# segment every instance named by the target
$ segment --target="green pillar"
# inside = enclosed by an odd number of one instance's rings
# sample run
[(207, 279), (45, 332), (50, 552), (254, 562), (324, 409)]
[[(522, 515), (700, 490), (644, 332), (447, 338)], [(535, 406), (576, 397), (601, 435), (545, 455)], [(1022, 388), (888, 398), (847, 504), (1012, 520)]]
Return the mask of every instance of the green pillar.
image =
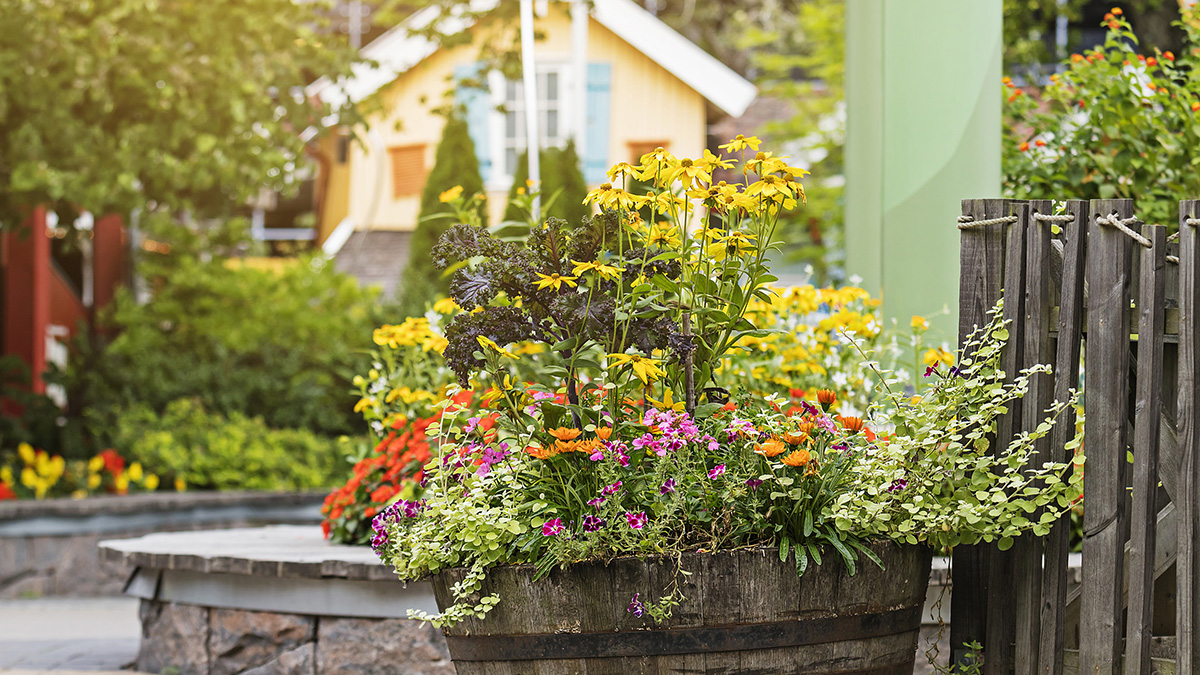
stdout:
[(846, 240), (848, 273), (862, 277), (864, 288), (882, 297), (885, 320), (896, 319), (904, 326), (915, 313), (930, 317), (937, 335), (952, 342), (957, 330), (957, 308), (959, 235), (955, 225), (962, 199), (1001, 197), (1001, 106), (1002, 0), (846, 0), (846, 97), (848, 114), (846, 144)]

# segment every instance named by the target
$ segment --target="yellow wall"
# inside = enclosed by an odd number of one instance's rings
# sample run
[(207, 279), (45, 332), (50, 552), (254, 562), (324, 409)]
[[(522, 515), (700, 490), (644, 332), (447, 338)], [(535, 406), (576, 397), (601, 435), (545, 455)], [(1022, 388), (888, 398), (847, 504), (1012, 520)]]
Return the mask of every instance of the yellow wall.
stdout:
[[(430, 169), (445, 120), (429, 110), (448, 101), (455, 65), (478, 60), (478, 43), (439, 51), (402, 75), (379, 94), (384, 111), (369, 117), (371, 129), (363, 135), (365, 142), (352, 144), (348, 176), (333, 172), (321, 226), (322, 238), (341, 220), (338, 201), (343, 193), (348, 198), (348, 211), (360, 229), (414, 230), (419, 210), (419, 196), (394, 199), (387, 147), (416, 144), (426, 144), (426, 170)], [(666, 141), (674, 155), (694, 157), (701, 155), (706, 143), (706, 105), (703, 97), (594, 20), (589, 23), (588, 62), (606, 62), (612, 64), (612, 80), (608, 164), (630, 160), (629, 142)], [(546, 36), (534, 47), (539, 59), (570, 60), (570, 16), (564, 4), (554, 3), (548, 15), (537, 20), (537, 30)], [(508, 186), (488, 194), (491, 223), (499, 222), (504, 209)]]
[(321, 172), (327, 172), (327, 178), (324, 173), (318, 176), (318, 180), (325, 182), (319, 189), (324, 189), (318, 223), (317, 244), (322, 243), (349, 213), (350, 187), (350, 162), (338, 163), (338, 138), (332, 134), (319, 139), (317, 150), (322, 157)]

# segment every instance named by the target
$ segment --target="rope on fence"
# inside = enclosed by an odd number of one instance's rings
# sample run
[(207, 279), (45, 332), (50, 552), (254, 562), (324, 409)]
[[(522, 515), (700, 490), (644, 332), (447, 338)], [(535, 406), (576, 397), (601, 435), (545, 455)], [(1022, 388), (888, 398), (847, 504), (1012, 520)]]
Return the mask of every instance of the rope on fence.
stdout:
[(1165, 258), (1167, 262), (1172, 263), (1177, 265), (1180, 264), (1180, 260), (1177, 256), (1171, 255), (1167, 255)]
[(958, 217), (958, 229), (964, 230), (998, 224), (1008, 224), (1017, 222), (1018, 216), (1009, 216), (975, 221), (972, 216), (963, 215)]
[(1098, 217), (1097, 222), (1104, 225), (1109, 225), (1115, 227), (1133, 239), (1145, 248), (1151, 248), (1152, 244), (1148, 239), (1130, 229), (1128, 225), (1138, 222), (1138, 218), (1132, 217), (1121, 220), (1114, 215), (1113, 216), (1103, 217)]
[(1200, 218), (1189, 218), (1185, 220), (1185, 224), (1192, 226), (1200, 226)]
[(1075, 218), (1074, 214), (1051, 215), (1038, 213), (1034, 213), (1033, 217), (1036, 221), (1056, 223), (1066, 223), (1073, 222)]

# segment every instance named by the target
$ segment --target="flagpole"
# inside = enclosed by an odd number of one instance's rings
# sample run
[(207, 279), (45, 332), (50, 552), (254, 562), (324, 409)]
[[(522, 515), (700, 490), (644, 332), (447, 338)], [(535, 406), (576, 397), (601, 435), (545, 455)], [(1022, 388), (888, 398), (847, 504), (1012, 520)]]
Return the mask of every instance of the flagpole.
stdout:
[[(521, 0), (520, 13), (523, 82), (526, 126), (528, 169), (529, 180), (534, 184), (536, 190), (540, 190), (540, 171), (539, 158), (540, 152), (539, 115), (537, 91), (536, 66), (534, 50), (533, 0)], [(541, 222), (541, 208), (540, 195), (535, 191), (532, 204), (532, 215), (535, 222)]]

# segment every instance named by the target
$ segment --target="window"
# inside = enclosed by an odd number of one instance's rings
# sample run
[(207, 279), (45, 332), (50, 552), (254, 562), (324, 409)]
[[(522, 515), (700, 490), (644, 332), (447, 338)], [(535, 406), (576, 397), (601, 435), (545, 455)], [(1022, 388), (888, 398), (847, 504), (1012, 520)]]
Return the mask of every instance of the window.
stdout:
[[(505, 79), (499, 76), (492, 82), (493, 102), (497, 107), (496, 114), (501, 122), (493, 144), (493, 157), (498, 158), (492, 181), (497, 185), (510, 183), (517, 169), (517, 162), (526, 148), (526, 128), (524, 90), (522, 81)], [(540, 148), (563, 147), (570, 136), (570, 95), (567, 90), (569, 69), (568, 63), (538, 63), (537, 77)]]
[(395, 146), (388, 149), (392, 172), (393, 198), (419, 195), (424, 186), (426, 175), (425, 159), (426, 147), (423, 143), (418, 145)]

